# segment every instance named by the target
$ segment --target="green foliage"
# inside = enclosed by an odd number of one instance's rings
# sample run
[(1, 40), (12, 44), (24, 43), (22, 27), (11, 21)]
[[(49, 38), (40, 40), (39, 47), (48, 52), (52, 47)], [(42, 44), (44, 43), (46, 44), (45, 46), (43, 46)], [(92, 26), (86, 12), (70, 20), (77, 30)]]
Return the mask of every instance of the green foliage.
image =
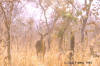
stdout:
[(77, 17), (73, 17), (73, 19), (72, 20), (76, 22), (78, 18)]
[(86, 7), (89, 8), (90, 8), (90, 4), (87, 4)]
[(71, 13), (67, 13), (66, 16), (68, 19), (72, 19), (72, 17), (73, 17)]
[(77, 17), (78, 16), (82, 15), (82, 11), (77, 11), (76, 15), (77, 13)]
[(64, 11), (61, 11), (61, 16), (64, 18), (66, 18), (66, 11), (62, 10)]
[(77, 17), (72, 15), (71, 13), (67, 13), (64, 17), (65, 18), (69, 21), (77, 21)]

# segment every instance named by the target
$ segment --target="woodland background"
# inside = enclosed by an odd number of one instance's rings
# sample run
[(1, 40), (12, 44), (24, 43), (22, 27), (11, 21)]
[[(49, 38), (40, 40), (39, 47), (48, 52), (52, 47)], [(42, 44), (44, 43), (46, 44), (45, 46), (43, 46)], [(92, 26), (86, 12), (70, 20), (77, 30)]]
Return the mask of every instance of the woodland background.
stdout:
[[(0, 66), (100, 66), (100, 20), (100, 0), (0, 0)], [(45, 39), (46, 51), (44, 58), (44, 62), (39, 60), (37, 54), (36, 56), (36, 51), (35, 47), (37, 40), (41, 39), (40, 38), (40, 34), (39, 33), (43, 34), (48, 33), (44, 38)], [(72, 62), (92, 62), (89, 64), (90, 63), (86, 64), (79, 63), (75, 64), (67, 64), (67, 62)]]

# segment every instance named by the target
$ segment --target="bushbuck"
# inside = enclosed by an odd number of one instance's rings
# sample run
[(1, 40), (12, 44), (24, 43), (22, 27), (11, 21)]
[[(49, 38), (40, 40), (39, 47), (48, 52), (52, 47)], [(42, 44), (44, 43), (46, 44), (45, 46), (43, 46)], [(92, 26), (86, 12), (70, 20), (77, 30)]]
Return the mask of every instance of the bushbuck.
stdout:
[(36, 45), (35, 45), (37, 56), (42, 55), (43, 60), (45, 55), (46, 50), (45, 41), (44, 39), (47, 34), (48, 33), (45, 34), (39, 33), (40, 35), (40, 39), (36, 41)]

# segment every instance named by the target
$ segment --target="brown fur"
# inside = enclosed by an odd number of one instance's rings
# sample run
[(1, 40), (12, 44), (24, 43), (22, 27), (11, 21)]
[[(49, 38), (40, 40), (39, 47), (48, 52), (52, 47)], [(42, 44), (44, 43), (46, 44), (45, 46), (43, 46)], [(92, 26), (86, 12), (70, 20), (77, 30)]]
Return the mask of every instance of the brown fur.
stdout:
[(43, 36), (41, 39), (36, 42), (36, 47), (35, 45), (36, 48), (36, 52), (38, 57), (38, 54), (42, 54), (43, 59), (44, 58), (46, 47), (45, 46), (45, 42)]

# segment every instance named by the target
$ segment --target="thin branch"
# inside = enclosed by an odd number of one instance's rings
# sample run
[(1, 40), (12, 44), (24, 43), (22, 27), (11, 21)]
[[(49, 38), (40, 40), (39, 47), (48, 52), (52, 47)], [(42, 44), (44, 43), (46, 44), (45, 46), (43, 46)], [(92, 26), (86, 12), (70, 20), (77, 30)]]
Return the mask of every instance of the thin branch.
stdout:
[(2, 3), (0, 3), (0, 6), (4, 16), (5, 24), (7, 27), (8, 28), (9, 27), (7, 23), (8, 19), (7, 21), (7, 17), (3, 7), (2, 8)]
[(44, 8), (41, 3), (41, 0), (39, 0), (39, 4), (43, 11), (43, 12), (45, 19), (45, 20), (48, 30), (49, 33), (49, 28), (48, 21), (46, 16), (46, 12)]

